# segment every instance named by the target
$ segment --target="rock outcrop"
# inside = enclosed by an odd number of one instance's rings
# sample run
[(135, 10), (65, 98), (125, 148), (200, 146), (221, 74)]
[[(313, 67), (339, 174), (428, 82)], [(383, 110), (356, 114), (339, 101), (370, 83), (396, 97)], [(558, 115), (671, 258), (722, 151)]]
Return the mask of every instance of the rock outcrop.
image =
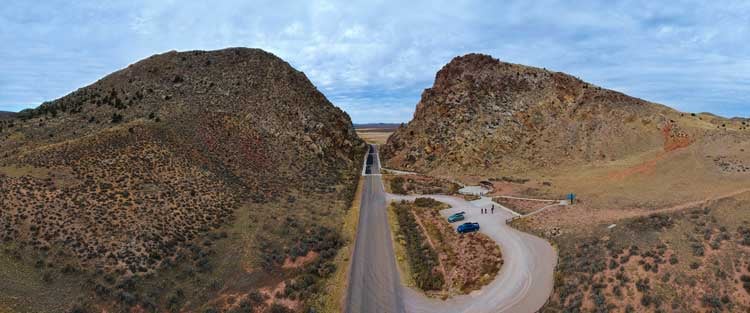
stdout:
[(511, 173), (537, 168), (582, 164), (599, 161), (610, 161), (657, 148), (672, 150), (689, 145), (694, 139), (672, 118), (681, 114), (673, 109), (589, 84), (569, 75), (537, 68), (501, 62), (487, 55), (469, 54), (454, 59), (438, 72), (433, 87), (425, 90), (415, 112), (413, 120), (396, 131), (381, 150), (387, 165), (394, 168), (435, 173), (468, 174)]

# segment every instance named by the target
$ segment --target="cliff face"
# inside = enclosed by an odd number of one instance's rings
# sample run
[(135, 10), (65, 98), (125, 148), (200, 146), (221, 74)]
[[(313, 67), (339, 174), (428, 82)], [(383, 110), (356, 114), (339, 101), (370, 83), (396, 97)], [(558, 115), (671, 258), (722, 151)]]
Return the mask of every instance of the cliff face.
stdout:
[(461, 174), (478, 174), (490, 172), (515, 172), (534, 168), (585, 163), (600, 160), (613, 160), (660, 147), (667, 150), (689, 144), (692, 140), (670, 116), (680, 113), (669, 108), (589, 84), (571, 76), (542, 69), (501, 62), (486, 55), (471, 54), (454, 59), (437, 73), (434, 86), (424, 91), (412, 121), (395, 132), (381, 150), (388, 166), (409, 170)]

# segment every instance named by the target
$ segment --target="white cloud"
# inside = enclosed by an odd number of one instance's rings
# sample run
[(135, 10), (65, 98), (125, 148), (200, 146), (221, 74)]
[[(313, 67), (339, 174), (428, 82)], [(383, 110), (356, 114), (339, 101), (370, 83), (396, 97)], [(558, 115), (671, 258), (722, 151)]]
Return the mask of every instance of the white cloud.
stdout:
[(285, 27), (283, 33), (288, 36), (293, 37), (299, 36), (303, 34), (303, 29), (302, 24), (298, 22), (295, 22)]
[(746, 18), (750, 13), (750, 3), (743, 1), (727, 1), (717, 4), (689, 1), (662, 3), (650, 1), (617, 2), (585, 0), (572, 5), (568, 2), (550, 0), (529, 2), (520, 0), (491, 3), (480, 1), (315, 1), (299, 2), (238, 0), (202, 2), (166, 1), (81, 1), (68, 4), (12, 0), (0, 9), (0, 38), (8, 47), (0, 51), (0, 105), (18, 109), (61, 96), (141, 58), (169, 50), (217, 49), (229, 46), (257, 47), (273, 52), (304, 72), (335, 103), (351, 114), (356, 122), (409, 120), (422, 89), (430, 86), (437, 70), (454, 56), (472, 52), (488, 53), (502, 60), (564, 71), (596, 84), (629, 92), (636, 96), (693, 111), (712, 111), (727, 115), (749, 115), (750, 68), (748, 64), (750, 29)]

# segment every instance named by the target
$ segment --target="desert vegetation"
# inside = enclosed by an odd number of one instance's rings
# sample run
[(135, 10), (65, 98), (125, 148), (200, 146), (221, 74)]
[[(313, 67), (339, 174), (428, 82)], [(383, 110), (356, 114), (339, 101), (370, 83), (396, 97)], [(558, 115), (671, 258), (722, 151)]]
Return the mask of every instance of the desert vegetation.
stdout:
[(437, 254), (432, 246), (429, 245), (426, 238), (407, 204), (403, 203), (396, 205), (393, 211), (397, 217), (399, 231), (397, 240), (403, 241), (406, 248), (407, 257), (413, 278), (417, 287), (425, 291), (438, 290), (442, 289), (444, 282), (443, 274), (438, 269), (439, 264)]
[(369, 125), (354, 125), (358, 136), (364, 140), (369, 143), (381, 145), (385, 143), (387, 139), (399, 125), (397, 124), (373, 124)]
[(406, 195), (407, 194), (455, 194), (460, 187), (458, 184), (445, 179), (422, 175), (384, 175), (385, 184), (387, 185), (387, 191), (396, 194)]
[(395, 241), (405, 247), (409, 270), (416, 286), (425, 291), (429, 296), (444, 298), (455, 295), (465, 294), (478, 289), (491, 281), (498, 272), (503, 263), (501, 252), (496, 243), (482, 233), (459, 234), (455, 232), (455, 225), (449, 224), (439, 211), (448, 207), (430, 198), (418, 198), (413, 202), (404, 201), (392, 204), (391, 210), (397, 217)]
[(0, 308), (13, 307), (23, 312), (157, 311), (162, 312), (301, 312), (316, 308), (327, 280), (336, 269), (334, 259), (346, 242), (341, 233), (341, 222), (352, 202), (365, 145), (355, 134), (347, 115), (333, 106), (310, 83), (305, 76), (271, 54), (251, 49), (230, 49), (211, 52), (172, 52), (148, 58), (64, 97), (0, 121), (0, 280)]
[[(560, 235), (552, 236), (547, 233), (540, 233), (559, 246), (560, 258), (555, 275), (555, 287), (553, 296), (542, 312), (603, 312), (683, 312), (688, 311), (711, 312), (738, 312), (747, 310), (750, 305), (750, 295), (746, 289), (750, 267), (750, 253), (745, 240), (750, 217), (743, 209), (750, 203), (745, 193), (743, 196), (713, 202), (705, 206), (690, 208), (680, 212), (653, 214), (619, 221), (615, 226), (599, 225), (592, 233), (565, 227)], [(533, 232), (540, 229), (527, 228), (524, 220), (514, 222), (519, 227)]]

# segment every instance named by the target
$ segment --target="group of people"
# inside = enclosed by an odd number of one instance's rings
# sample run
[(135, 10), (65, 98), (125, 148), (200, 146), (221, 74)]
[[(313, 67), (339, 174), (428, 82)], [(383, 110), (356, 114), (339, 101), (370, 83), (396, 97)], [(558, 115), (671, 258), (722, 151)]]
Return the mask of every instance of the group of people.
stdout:
[[(488, 214), (488, 209), (486, 208), (481, 208), (481, 213), (484, 214)], [(494, 204), (492, 205), (490, 210), (491, 214), (494, 214)]]

